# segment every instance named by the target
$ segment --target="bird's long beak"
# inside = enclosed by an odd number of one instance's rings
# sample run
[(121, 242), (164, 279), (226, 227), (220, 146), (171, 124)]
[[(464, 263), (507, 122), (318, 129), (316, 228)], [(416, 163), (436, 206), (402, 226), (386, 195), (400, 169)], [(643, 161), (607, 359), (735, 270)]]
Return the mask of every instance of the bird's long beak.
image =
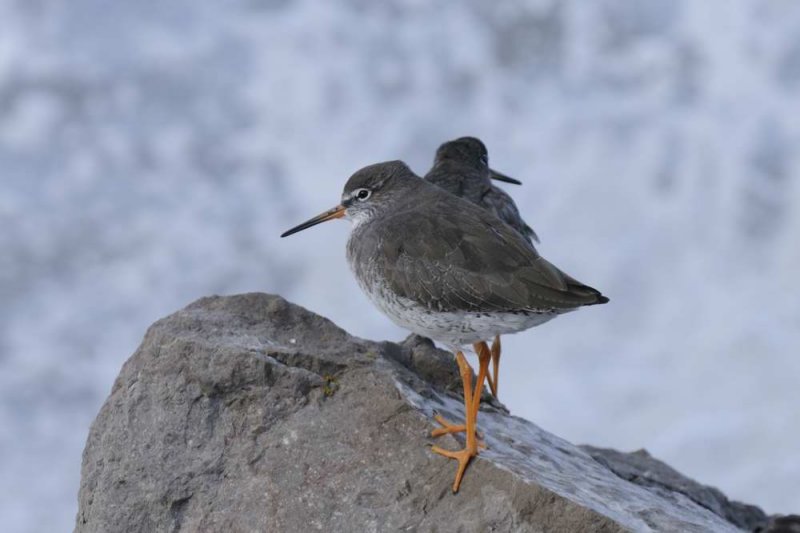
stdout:
[(492, 169), (490, 169), (490, 178), (499, 181), (512, 184), (519, 185), (523, 183), (515, 179), (507, 176), (503, 174)]
[(344, 217), (346, 208), (344, 205), (339, 205), (288, 230), (281, 235), (282, 238), (304, 230), (321, 223), (330, 220)]

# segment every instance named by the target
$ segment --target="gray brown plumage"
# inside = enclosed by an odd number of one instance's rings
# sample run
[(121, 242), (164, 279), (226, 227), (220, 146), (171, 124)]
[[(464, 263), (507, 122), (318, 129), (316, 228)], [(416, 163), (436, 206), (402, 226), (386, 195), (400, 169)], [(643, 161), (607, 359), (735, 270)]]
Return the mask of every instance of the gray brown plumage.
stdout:
[[(557, 315), (584, 306), (608, 301), (598, 291), (575, 280), (544, 259), (522, 236), (479, 207), (420, 180), (400, 161), (369, 166), (354, 174), (344, 189), (345, 206), (355, 190), (370, 189), (375, 211), (363, 210), (370, 213), (368, 222), (355, 215), (356, 223), (348, 243), (348, 258), (356, 276), (368, 293), (390, 293), (409, 300), (423, 311), (438, 313), (452, 312), (465, 314), (484, 313), (496, 314), (499, 323), (505, 314)], [(442, 332), (418, 329), (414, 332), (451, 344), (458, 339), (464, 344), (492, 337), (508, 327), (499, 324), (495, 330), (476, 331), (459, 339)]]
[(489, 211), (523, 235), (527, 240), (538, 243), (539, 239), (534, 230), (523, 220), (513, 199), (502, 189), (492, 183), (492, 179), (510, 183), (521, 184), (518, 180), (513, 179), (490, 168), (488, 161), (488, 152), (483, 142), (473, 137), (462, 137), (442, 144), (437, 150), (433, 166), (424, 178), (434, 184)]
[[(465, 448), (454, 452), (433, 445), (432, 452), (459, 461), (452, 491), (457, 492), (466, 468), (479, 449), (475, 428), (480, 399), (490, 360), (494, 355), (484, 340), (500, 335), (528, 329), (581, 306), (605, 303), (609, 300), (598, 291), (575, 280), (541, 257), (524, 236), (486, 210), (414, 175), (403, 162), (394, 161), (368, 166), (353, 174), (344, 187), (341, 204), (285, 232), (284, 237), (330, 219), (346, 217), (353, 223), (347, 246), (347, 257), (358, 283), (375, 305), (400, 326), (454, 348), (464, 387), (465, 424), (453, 424), (436, 416), (442, 427), (432, 432), (432, 436), (466, 432)], [(472, 371), (460, 348), (471, 342), (481, 363), (473, 388)]]

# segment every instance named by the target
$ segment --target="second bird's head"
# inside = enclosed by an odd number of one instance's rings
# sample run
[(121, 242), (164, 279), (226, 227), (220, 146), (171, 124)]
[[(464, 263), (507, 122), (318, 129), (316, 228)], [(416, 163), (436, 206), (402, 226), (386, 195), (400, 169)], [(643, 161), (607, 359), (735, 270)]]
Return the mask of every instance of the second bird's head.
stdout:
[(488, 152), (483, 142), (477, 138), (473, 137), (461, 137), (441, 144), (437, 150), (434, 161), (434, 165), (450, 161), (461, 165), (465, 165), (477, 170), (488, 170)]
[(403, 161), (390, 161), (370, 165), (359, 170), (350, 177), (344, 187), (340, 204), (284, 232), (280, 237), (285, 237), (329, 220), (340, 218), (346, 218), (356, 226), (382, 214), (404, 200), (414, 187), (421, 185), (422, 180), (413, 173)]
[(521, 186), (521, 182), (489, 168), (488, 151), (484, 143), (479, 138), (467, 136), (443, 143), (437, 150), (434, 161), (434, 167), (440, 164), (453, 163), (458, 167), (465, 168), (483, 173), (488, 172), (487, 176), (492, 179)]

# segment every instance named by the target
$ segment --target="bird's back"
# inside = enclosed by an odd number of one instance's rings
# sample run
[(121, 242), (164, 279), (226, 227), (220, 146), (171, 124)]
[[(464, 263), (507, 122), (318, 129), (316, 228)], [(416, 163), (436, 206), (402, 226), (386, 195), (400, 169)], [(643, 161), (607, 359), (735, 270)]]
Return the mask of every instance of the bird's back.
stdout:
[(539, 255), (535, 248), (518, 233), (484, 209), (422, 181), (420, 194), (411, 195), (405, 204), (397, 207), (391, 215), (354, 228), (348, 243), (348, 258), (360, 283), (368, 292), (378, 285), (393, 294), (413, 301), (429, 309), (441, 311), (463, 310), (475, 312), (566, 311), (585, 305), (604, 303), (608, 300), (598, 291), (579, 282), (561, 271)]

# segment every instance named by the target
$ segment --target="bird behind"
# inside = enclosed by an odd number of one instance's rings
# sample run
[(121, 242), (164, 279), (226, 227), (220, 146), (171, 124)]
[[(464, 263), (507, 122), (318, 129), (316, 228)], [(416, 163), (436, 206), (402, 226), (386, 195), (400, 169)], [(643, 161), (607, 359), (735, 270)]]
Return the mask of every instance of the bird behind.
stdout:
[(444, 189), (454, 195), (465, 199), (487, 210), (520, 233), (530, 242), (540, 242), (537, 234), (522, 218), (514, 201), (504, 190), (493, 184), (492, 180), (521, 184), (518, 180), (513, 179), (490, 168), (488, 162), (488, 152), (482, 141), (473, 137), (462, 137), (442, 144), (437, 150), (433, 166), (425, 176), (426, 180)]

